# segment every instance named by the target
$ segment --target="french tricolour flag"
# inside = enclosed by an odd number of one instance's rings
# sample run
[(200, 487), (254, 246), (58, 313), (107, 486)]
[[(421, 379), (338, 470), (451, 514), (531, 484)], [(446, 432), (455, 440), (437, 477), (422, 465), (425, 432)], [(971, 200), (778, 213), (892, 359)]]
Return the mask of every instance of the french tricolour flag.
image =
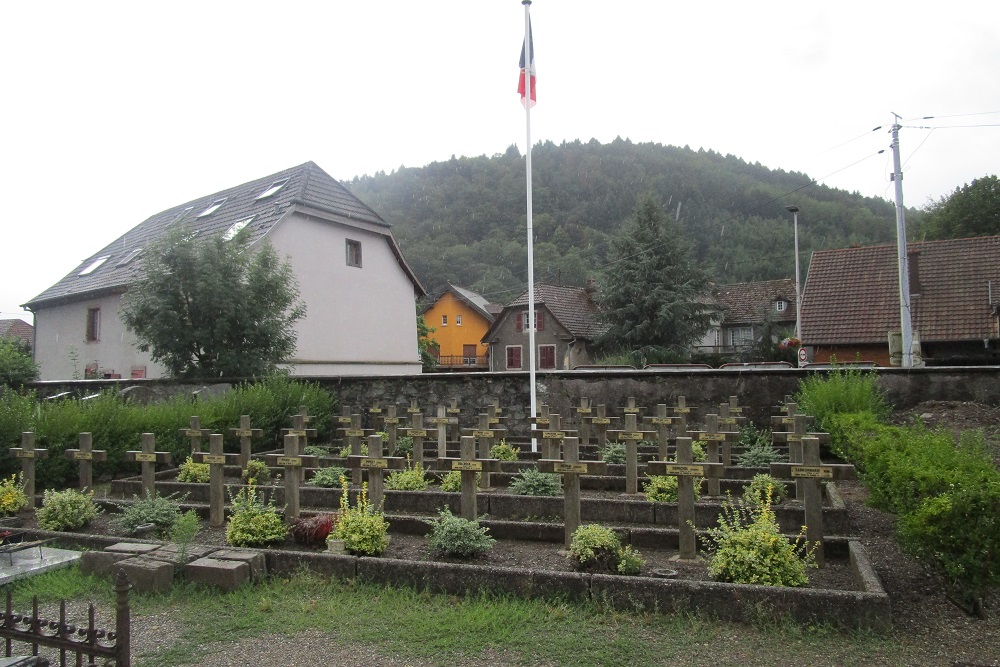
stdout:
[(532, 107), (536, 104), (536, 82), (535, 53), (533, 45), (533, 40), (529, 21), (529, 30), (527, 40), (527, 45), (531, 52), (530, 66), (526, 68), (526, 63), (525, 44), (522, 44), (522, 49), (520, 59), (520, 72), (518, 88), (522, 105), (525, 104), (526, 90), (526, 70), (530, 76), (530, 103)]

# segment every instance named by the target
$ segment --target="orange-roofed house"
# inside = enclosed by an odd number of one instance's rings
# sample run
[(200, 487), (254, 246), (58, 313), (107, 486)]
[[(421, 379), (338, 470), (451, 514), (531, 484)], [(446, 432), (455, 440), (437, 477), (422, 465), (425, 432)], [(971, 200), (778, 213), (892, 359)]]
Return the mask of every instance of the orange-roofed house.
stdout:
[[(910, 243), (908, 247), (912, 331), (923, 362), (928, 365), (997, 364), (1000, 360), (1000, 320), (997, 313), (1000, 300), (1000, 236)], [(888, 332), (900, 330), (899, 286), (897, 248), (894, 244), (818, 251), (812, 255), (802, 301), (801, 340), (815, 363), (826, 363), (834, 359), (844, 362), (871, 361), (881, 366), (891, 366)]]
[(482, 296), (470, 290), (450, 284), (437, 294), (422, 312), (426, 325), (434, 330), (428, 336), (435, 343), (431, 350), (437, 359), (436, 371), (453, 371), (488, 370), (488, 345), (481, 341), (502, 307), (490, 303)]

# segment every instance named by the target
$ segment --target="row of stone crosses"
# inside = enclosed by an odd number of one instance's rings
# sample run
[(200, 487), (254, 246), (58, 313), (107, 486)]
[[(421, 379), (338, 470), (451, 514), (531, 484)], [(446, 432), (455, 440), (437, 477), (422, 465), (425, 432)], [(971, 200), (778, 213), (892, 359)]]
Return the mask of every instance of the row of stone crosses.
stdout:
[[(580, 460), (579, 445), (596, 439), (600, 446), (611, 435), (626, 445), (626, 495), (638, 494), (638, 442), (656, 438), (659, 459), (647, 462), (646, 474), (677, 476), (680, 558), (695, 558), (696, 540), (694, 529), (695, 479), (706, 478), (708, 496), (720, 496), (720, 481), (731, 462), (731, 443), (739, 438), (739, 430), (722, 431), (719, 426), (737, 426), (743, 422), (742, 411), (734, 396), (720, 406), (719, 414), (706, 415), (704, 431), (687, 431), (687, 418), (693, 409), (681, 396), (669, 415), (666, 404), (658, 405), (654, 416), (642, 417), (652, 429), (643, 431), (637, 423), (645, 410), (630, 398), (623, 412), (624, 429), (609, 429), (616, 417), (608, 417), (603, 405), (592, 409), (586, 398), (575, 409), (577, 430), (563, 429), (561, 417), (543, 406), (531, 435), (543, 442), (538, 470), (563, 476), (566, 545), (580, 523), (580, 475), (607, 475), (607, 462)], [(807, 433), (810, 416), (796, 414), (796, 405), (788, 398), (771, 421), (774, 427), (791, 426), (791, 430), (773, 432), (774, 442), (789, 445), (789, 463), (771, 463), (771, 476), (796, 480), (796, 497), (804, 504), (807, 542), (819, 544), (817, 559), (822, 564), (822, 479), (853, 478), (853, 466), (821, 464), (818, 446), (830, 436), (824, 433)], [(440, 407), (428, 425), (436, 426), (438, 441), (437, 469), (461, 472), (461, 516), (472, 521), (477, 517), (477, 491), (490, 488), (490, 473), (500, 471), (500, 460), (488, 458), (492, 445), (504, 433), (498, 402), (488, 405), (477, 426), (460, 435), (459, 457), (448, 457), (447, 438), (449, 429), (457, 431), (459, 410), (453, 402), (451, 407)], [(210, 465), (210, 526), (225, 525), (225, 465), (237, 465), (244, 469), (251, 458), (252, 440), (263, 432), (250, 426), (250, 416), (243, 415), (239, 426), (228, 431), (240, 440), (240, 453), (223, 452), (223, 434), (201, 428), (197, 415), (178, 434), (190, 439), (193, 460)], [(370, 501), (381, 508), (384, 496), (383, 471), (404, 468), (408, 463), (403, 457), (385, 456), (382, 436), (361, 428), (361, 415), (346, 410), (336, 421), (351, 453), (347, 458), (354, 485), (361, 485), (363, 471), (367, 471)], [(318, 457), (302, 453), (306, 441), (317, 437), (317, 430), (306, 427), (310, 419), (304, 406), (283, 433), (284, 452), (264, 454), (269, 466), (284, 468), (285, 516), (290, 521), (300, 517), (300, 486), (305, 480), (305, 468), (319, 465)], [(423, 462), (423, 439), (429, 435), (415, 402), (407, 409), (409, 426), (401, 426), (394, 406), (368, 409), (385, 432), (392, 449), (400, 431), (413, 439), (414, 463)], [(155, 466), (172, 462), (171, 452), (155, 451), (155, 434), (144, 433), (139, 451), (126, 451), (126, 460), (141, 463), (143, 493), (155, 494)], [(47, 456), (47, 450), (34, 448), (34, 433), (23, 433), (21, 447), (11, 448), (10, 453), (21, 461), (29, 507), (35, 507), (35, 461)], [(107, 451), (93, 449), (91, 434), (81, 433), (79, 449), (67, 449), (64, 456), (79, 463), (79, 487), (92, 487), (92, 462), (107, 460)], [(692, 443), (703, 442), (708, 457), (706, 462), (693, 461)], [(676, 461), (667, 461), (668, 443), (674, 445)], [(201, 440), (209, 438), (209, 452), (201, 452)], [(367, 436), (368, 453), (362, 456), (362, 440)]]

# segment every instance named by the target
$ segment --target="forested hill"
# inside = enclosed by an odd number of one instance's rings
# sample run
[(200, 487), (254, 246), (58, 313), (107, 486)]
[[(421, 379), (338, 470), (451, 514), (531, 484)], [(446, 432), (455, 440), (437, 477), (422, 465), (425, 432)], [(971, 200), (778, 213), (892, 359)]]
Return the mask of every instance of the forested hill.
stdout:
[[(697, 257), (719, 283), (789, 278), (794, 276), (792, 216), (783, 207), (793, 204), (799, 207), (799, 233), (803, 275), (812, 250), (894, 241), (895, 217), (893, 206), (885, 201), (812, 184), (808, 175), (775, 170), (709, 151), (616, 139), (607, 145), (598, 142), (540, 143), (532, 153), (535, 279), (578, 286), (608, 270), (609, 241), (633, 212), (640, 194), (652, 192), (672, 217), (676, 214)], [(449, 281), (472, 289), (497, 302), (507, 302), (526, 287), (526, 242), (525, 159), (513, 145), (503, 154), (449, 160), (355, 179), (345, 185), (389, 222), (408, 262), (429, 292)]]

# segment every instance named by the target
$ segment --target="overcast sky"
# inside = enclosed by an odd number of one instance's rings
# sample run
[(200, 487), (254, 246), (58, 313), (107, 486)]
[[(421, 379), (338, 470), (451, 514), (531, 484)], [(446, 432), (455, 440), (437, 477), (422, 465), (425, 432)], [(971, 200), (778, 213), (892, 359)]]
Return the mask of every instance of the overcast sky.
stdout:
[[(312, 159), (338, 180), (461, 156), (492, 155), (515, 143), (525, 151), (525, 118), (515, 90), (525, 13), (519, 0), (389, 0), (302, 2), (5, 2), (0, 7), (3, 103), (0, 107), (0, 179), (6, 195), (0, 287), (0, 317), (23, 316), (20, 307), (129, 228), (167, 208)], [(538, 102), (531, 115), (533, 141), (628, 139), (716, 150), (773, 168), (803, 172), (828, 185), (892, 200), (890, 151), (891, 111), (901, 114), (905, 204), (920, 207), (981, 176), (1000, 172), (1000, 1), (890, 2), (660, 2), (652, 0), (536, 0), (531, 8), (538, 75)]]

